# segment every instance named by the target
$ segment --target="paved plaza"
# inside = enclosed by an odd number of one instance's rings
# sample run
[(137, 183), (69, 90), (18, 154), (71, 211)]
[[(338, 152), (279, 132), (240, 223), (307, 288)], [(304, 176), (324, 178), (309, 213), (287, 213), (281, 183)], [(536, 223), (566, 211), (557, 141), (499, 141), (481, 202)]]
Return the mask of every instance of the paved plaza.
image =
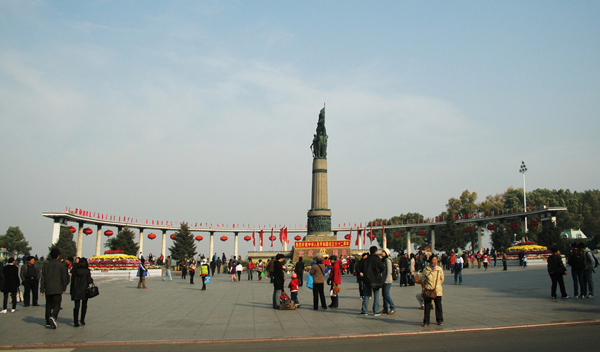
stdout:
[[(493, 266), (486, 272), (481, 269), (463, 269), (464, 285), (453, 285), (453, 280), (447, 270), (443, 299), (445, 326), (432, 325), (428, 328), (422, 328), (423, 311), (419, 309), (415, 296), (420, 290), (420, 286), (400, 288), (395, 281), (391, 292), (397, 311), (394, 315), (359, 316), (361, 302), (355, 277), (343, 276), (338, 309), (312, 310), (312, 291), (302, 286), (298, 295), (303, 306), (295, 311), (273, 310), (271, 306), (272, 286), (268, 281), (248, 281), (243, 274), (241, 282), (233, 283), (230, 275), (215, 275), (207, 291), (201, 291), (200, 279), (193, 285), (177, 276), (172, 282), (162, 281), (160, 277), (149, 277), (146, 281), (148, 289), (136, 289), (137, 281), (97, 279), (101, 294), (90, 301), (85, 327), (73, 328), (72, 311), (73, 304), (68, 294), (63, 295), (63, 308), (58, 320), (58, 330), (44, 328), (44, 297), (40, 301), (41, 307), (23, 307), (20, 303), (16, 312), (0, 315), (0, 348), (40, 344), (58, 346), (65, 344), (132, 342), (204, 341), (215, 340), (301, 338), (355, 335), (418, 333), (442, 330), (449, 331), (526, 325), (555, 324), (586, 321), (600, 322), (600, 298), (555, 300), (550, 298), (550, 279), (544, 266), (530, 268), (510, 267), (507, 272)], [(569, 274), (565, 279), (568, 293), (572, 295), (572, 282)]]

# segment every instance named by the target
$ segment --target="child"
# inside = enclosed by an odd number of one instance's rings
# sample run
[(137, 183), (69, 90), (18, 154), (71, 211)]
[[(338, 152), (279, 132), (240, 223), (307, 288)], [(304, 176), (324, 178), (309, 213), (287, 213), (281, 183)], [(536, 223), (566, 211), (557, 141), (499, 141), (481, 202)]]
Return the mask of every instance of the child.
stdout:
[(296, 307), (300, 307), (298, 296), (298, 292), (299, 282), (296, 273), (292, 273), (291, 277), (293, 278), (288, 286), (290, 289), (292, 302), (293, 300), (296, 305)]

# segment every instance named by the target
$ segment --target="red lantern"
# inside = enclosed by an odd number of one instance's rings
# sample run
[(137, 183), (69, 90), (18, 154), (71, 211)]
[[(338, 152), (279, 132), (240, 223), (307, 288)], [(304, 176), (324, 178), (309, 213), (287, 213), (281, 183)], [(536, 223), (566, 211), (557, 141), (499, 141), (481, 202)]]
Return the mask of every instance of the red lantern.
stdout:
[(220, 237), (220, 240), (223, 241), (223, 242), (228, 240), (228, 237), (227, 236), (224, 236)]
[(473, 227), (468, 227), (463, 230), (467, 233), (469, 233), (473, 232), (474, 228), (473, 230)]
[(113, 235), (115, 233), (111, 230), (106, 230), (104, 233), (105, 236), (109, 237)]
[(400, 233), (395, 233), (392, 235), (396, 238), (402, 237), (400, 236), (403, 234)]
[(539, 221), (535, 220), (532, 221), (528, 224), (532, 227), (537, 227), (540, 223)]
[(76, 232), (76, 228), (72, 226), (70, 228), (69, 226), (69, 230), (71, 233), (75, 233)]
[(268, 239), (271, 241), (275, 241), (276, 239), (276, 237), (274, 236), (270, 236)]
[(419, 236), (423, 236), (427, 233), (424, 231), (418, 231), (417, 234)]
[(514, 222), (509, 225), (512, 229), (515, 229), (519, 227), (519, 223), (515, 222)]
[(148, 237), (151, 241), (152, 240), (156, 238), (156, 234), (152, 233), (148, 235)]
[(351, 235), (349, 234), (347, 234), (343, 237), (347, 240), (350, 240), (351, 239)]
[(244, 237), (245, 242), (246, 241), (250, 241), (252, 238), (252, 237), (248, 235)]
[(487, 229), (491, 231), (495, 230), (497, 228), (496, 225), (491, 224), (487, 226)]
[(93, 230), (89, 228), (85, 228), (83, 231), (84, 234), (89, 235), (93, 233)]
[(298, 235), (293, 238), (297, 241), (299, 241), (303, 238), (302, 237)]
[(195, 237), (196, 241), (202, 241), (203, 239), (203, 237), (199, 235)]
[(176, 236), (177, 235), (173, 234), (169, 236), (171, 237), (170, 238), (173, 240), (175, 240)]

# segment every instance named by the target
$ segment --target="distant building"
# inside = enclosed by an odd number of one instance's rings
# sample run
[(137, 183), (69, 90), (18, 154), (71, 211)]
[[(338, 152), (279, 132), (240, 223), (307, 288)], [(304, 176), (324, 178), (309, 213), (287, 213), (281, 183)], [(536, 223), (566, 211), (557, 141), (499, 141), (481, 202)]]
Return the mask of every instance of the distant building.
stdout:
[(569, 229), (562, 232), (561, 233), (561, 237), (564, 238), (571, 240), (576, 240), (587, 239), (587, 236), (580, 230)]

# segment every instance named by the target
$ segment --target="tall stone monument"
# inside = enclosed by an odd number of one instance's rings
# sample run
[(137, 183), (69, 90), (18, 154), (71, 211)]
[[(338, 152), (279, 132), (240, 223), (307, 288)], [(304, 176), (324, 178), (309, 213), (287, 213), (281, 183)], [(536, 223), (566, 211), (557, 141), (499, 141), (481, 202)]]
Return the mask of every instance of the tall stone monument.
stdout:
[(325, 106), (320, 112), (316, 132), (311, 147), (313, 156), (312, 175), (312, 185), (311, 208), (308, 212), (307, 234), (310, 241), (322, 240), (316, 237), (327, 237), (322, 239), (324, 240), (331, 240), (331, 211), (328, 207), (328, 193), (327, 170), (327, 141), (328, 137), (326, 133), (325, 122)]
[(327, 135), (325, 125), (325, 107), (320, 112), (316, 132), (313, 138), (311, 148), (313, 156), (312, 175), (312, 187), (311, 208), (307, 214), (307, 235), (304, 240), (295, 242), (292, 261), (296, 262), (298, 257), (311, 258), (317, 253), (321, 253), (326, 256), (336, 255), (341, 256), (351, 255), (350, 242), (346, 240), (338, 241), (331, 231), (331, 211), (328, 207), (327, 159)]

